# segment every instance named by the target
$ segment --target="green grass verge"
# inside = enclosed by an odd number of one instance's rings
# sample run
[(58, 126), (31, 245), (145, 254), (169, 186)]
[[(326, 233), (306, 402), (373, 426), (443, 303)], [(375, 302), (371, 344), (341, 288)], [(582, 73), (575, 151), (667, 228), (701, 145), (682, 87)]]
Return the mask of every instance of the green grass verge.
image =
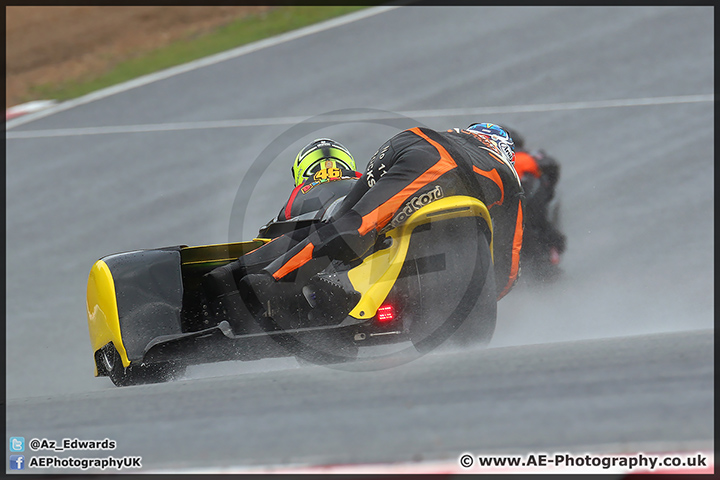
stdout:
[(73, 98), (167, 68), (185, 63), (246, 44), (365, 8), (364, 6), (284, 6), (262, 13), (242, 18), (205, 35), (190, 39), (180, 40), (165, 47), (145, 53), (117, 64), (109, 72), (93, 77), (56, 84), (46, 84), (31, 86), (31, 99), (50, 98), (62, 101)]

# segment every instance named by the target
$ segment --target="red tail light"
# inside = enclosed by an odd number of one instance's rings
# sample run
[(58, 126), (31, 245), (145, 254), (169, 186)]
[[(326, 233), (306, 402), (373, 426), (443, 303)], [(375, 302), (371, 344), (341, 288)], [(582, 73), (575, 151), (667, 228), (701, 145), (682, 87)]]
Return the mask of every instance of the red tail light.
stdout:
[(377, 320), (380, 322), (389, 322), (395, 319), (395, 314), (393, 306), (389, 304), (384, 304), (378, 308), (377, 313)]

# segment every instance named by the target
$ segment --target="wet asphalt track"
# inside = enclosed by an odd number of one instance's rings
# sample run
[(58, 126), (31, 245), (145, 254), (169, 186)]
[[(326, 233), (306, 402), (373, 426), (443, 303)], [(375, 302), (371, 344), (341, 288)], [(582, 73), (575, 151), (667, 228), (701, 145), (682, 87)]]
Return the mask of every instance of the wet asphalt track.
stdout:
[[(113, 438), (120, 444), (114, 455), (142, 455), (146, 468), (375, 462), (457, 457), (461, 452), (598, 451), (637, 451), (708, 448), (713, 446), (713, 17), (711, 8), (401, 8), (179, 75), (12, 127), (7, 131), (7, 436)], [(116, 390), (107, 379), (94, 379), (84, 309), (85, 282), (92, 262), (109, 253), (164, 245), (221, 243), (236, 233), (229, 222), (238, 187), (255, 159), (297, 120), (336, 110), (362, 107), (404, 113), (420, 123), (440, 129), (486, 120), (510, 125), (525, 133), (529, 147), (544, 147), (563, 163), (561, 190), (569, 249), (564, 259), (565, 277), (553, 286), (520, 285), (499, 304), (497, 333), (489, 350), (430, 355), (401, 367), (362, 373), (315, 367), (299, 369), (290, 359), (193, 367), (184, 381)], [(310, 133), (288, 146), (258, 179), (240, 240), (278, 211), (291, 184), (287, 164), (299, 147), (316, 136), (332, 135), (351, 149), (361, 165), (396, 129), (375, 123), (347, 122)], [(221, 127), (207, 122), (244, 119), (242, 126)], [(91, 134), (83, 128), (123, 127)]]

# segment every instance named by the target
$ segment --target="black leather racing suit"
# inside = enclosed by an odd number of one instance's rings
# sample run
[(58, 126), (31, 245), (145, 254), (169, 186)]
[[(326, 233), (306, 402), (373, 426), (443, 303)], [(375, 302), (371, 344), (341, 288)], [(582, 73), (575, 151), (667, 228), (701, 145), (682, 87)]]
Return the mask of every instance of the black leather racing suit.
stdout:
[[(357, 180), (363, 175), (359, 172), (349, 170), (337, 169), (336, 176), (324, 171), (323, 178), (309, 178), (293, 189), (287, 201), (276, 217), (261, 228), (258, 235), (261, 238), (273, 238), (277, 236), (277, 232), (285, 230), (281, 223), (311, 213), (315, 214), (313, 218), (321, 218), (326, 209), (335, 201), (347, 195)], [(291, 230), (293, 226), (288, 226)]]
[(419, 196), (433, 200), (454, 195), (469, 195), (486, 203), (493, 221), (494, 237), (494, 262), (498, 299), (507, 294), (517, 280), (523, 228), (523, 193), (514, 167), (502, 160), (495, 146), (468, 131), (456, 129), (440, 132), (426, 128), (416, 127), (399, 133), (382, 145), (371, 159), (364, 174), (355, 184), (329, 222), (293, 232), (278, 238), (230, 264), (236, 279), (239, 272), (248, 273), (253, 265), (264, 265), (261, 271), (271, 275), (276, 281), (293, 280), (297, 270), (315, 258), (325, 257), (347, 261), (357, 259), (373, 246), (380, 231), (400, 224), (416, 207)]

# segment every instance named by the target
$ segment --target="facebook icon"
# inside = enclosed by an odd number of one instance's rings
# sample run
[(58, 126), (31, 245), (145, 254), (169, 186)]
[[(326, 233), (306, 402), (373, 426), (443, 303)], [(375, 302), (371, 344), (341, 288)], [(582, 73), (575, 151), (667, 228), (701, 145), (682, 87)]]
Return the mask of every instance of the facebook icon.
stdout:
[(22, 455), (12, 455), (9, 457), (10, 465), (9, 465), (11, 470), (23, 470), (24, 468), (24, 456)]

